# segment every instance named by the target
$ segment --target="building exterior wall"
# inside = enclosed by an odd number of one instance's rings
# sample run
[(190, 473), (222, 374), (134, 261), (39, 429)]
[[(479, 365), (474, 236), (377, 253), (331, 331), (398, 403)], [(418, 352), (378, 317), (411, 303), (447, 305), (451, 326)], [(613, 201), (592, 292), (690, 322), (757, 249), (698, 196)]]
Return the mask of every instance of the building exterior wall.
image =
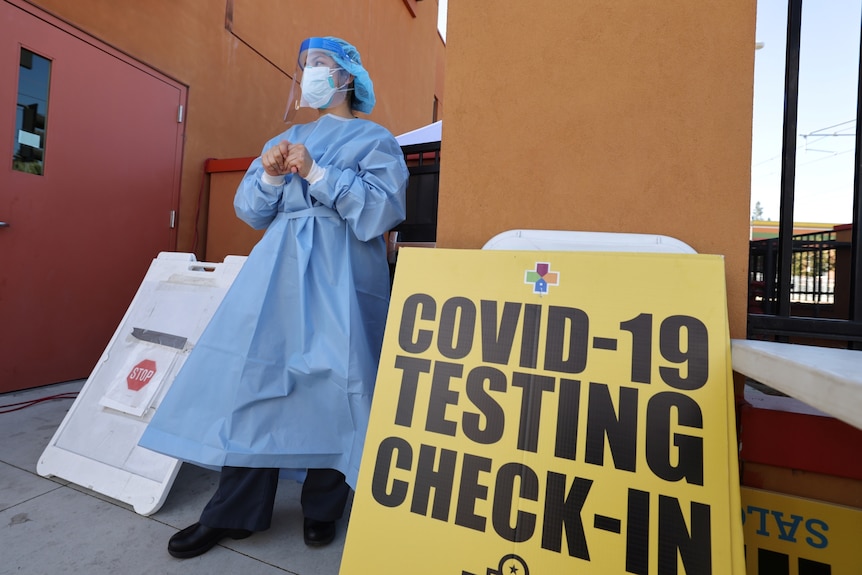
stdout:
[[(178, 230), (178, 251), (194, 251), (202, 257), (206, 238), (207, 191), (203, 167), (206, 159), (257, 156), (264, 142), (284, 129), (283, 118), (299, 43), (308, 35), (333, 35), (343, 37), (357, 47), (374, 82), (378, 105), (369, 117), (397, 134), (432, 122), (436, 64), (435, 47), (441, 43), (436, 28), (437, 2), (423, 1), (407, 4), (402, 0), (322, 0), (312, 3), (289, 0), (149, 0), (145, 2), (108, 0), (35, 0), (31, 3), (189, 87)], [(146, 158), (142, 158), (139, 167), (146, 170)]]
[(507, 229), (528, 228), (663, 234), (680, 239), (701, 253), (723, 254), (726, 264), (731, 332), (734, 337), (745, 337), (749, 220), (750, 161), (755, 33), (755, 0), (702, 3), (674, 0), (647, 4), (635, 1), (501, 0), (493, 3), (461, 2), (449, 4), (446, 55), (446, 114), (443, 131), (437, 246), (457, 248), (479, 248), (494, 235)]

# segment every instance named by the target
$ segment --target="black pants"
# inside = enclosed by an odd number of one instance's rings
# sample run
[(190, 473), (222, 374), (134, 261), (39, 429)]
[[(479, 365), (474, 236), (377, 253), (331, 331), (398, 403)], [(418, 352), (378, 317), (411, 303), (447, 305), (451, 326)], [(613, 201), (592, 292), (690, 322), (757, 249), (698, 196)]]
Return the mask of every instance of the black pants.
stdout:
[[(279, 475), (279, 469), (257, 468), (224, 467), (221, 472), (219, 486), (201, 514), (200, 523), (211, 528), (242, 529), (253, 531), (262, 531), (270, 527)], [(341, 472), (331, 469), (309, 469), (302, 487), (301, 504), (304, 517), (320, 521), (334, 521), (342, 516), (350, 492), (350, 488)]]

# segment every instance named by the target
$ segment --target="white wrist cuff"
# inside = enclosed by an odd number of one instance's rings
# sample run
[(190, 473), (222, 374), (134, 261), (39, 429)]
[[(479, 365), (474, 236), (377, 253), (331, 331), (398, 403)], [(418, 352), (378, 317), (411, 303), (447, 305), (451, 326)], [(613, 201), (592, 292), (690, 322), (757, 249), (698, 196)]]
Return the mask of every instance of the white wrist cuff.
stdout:
[(285, 176), (283, 175), (273, 176), (263, 171), (261, 178), (262, 182), (269, 185), (278, 186), (283, 185), (285, 180)]
[(313, 161), (307, 177), (305, 179), (309, 184), (313, 184), (324, 178), (325, 173), (325, 169), (321, 167)]

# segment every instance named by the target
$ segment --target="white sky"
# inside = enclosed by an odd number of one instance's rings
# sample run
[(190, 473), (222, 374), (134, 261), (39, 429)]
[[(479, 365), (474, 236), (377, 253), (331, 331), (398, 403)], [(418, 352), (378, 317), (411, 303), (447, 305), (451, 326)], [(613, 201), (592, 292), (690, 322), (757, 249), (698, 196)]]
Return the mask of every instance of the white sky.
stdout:
[(438, 30), (445, 44), (446, 38), (446, 29), (448, 9), (448, 0), (438, 0), (438, 22), (437, 24)]
[[(851, 223), (852, 217), (853, 179), (855, 156), (855, 129), (856, 125), (860, 29), (862, 14), (862, 0), (803, 1), (800, 61), (795, 207), (794, 221), (802, 222)], [(754, 113), (753, 121), (751, 199), (752, 211), (759, 200), (764, 212), (764, 219), (778, 220), (780, 213), (780, 189), (782, 142), (785, 46), (787, 18), (787, 0), (758, 0), (757, 41), (765, 44), (755, 55)]]

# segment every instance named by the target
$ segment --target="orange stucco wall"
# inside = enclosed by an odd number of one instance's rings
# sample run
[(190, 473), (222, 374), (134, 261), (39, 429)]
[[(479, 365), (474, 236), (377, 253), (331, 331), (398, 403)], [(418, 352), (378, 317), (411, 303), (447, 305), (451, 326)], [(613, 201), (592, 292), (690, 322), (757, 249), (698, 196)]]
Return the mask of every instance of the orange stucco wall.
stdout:
[(745, 337), (746, 288), (755, 22), (755, 0), (728, 0), (719, 4), (673, 0), (658, 2), (587, 0), (501, 0), (494, 2), (455, 2), (449, 4), (446, 55), (446, 114), (444, 122), (438, 224), (438, 247), (478, 248), (500, 231), (524, 228), (650, 233), (674, 236), (702, 253), (723, 254), (726, 262), (731, 332), (734, 337)]
[[(402, 0), (318, 0), (312, 3), (289, 0), (148, 0), (144, 2), (118, 2), (111, 0), (35, 0), (31, 3), (188, 86), (177, 251), (195, 251), (201, 258), (206, 241), (207, 191), (203, 168), (206, 159), (257, 156), (264, 142), (285, 128), (282, 121), (298, 46), (303, 38), (314, 35), (341, 35), (358, 48), (375, 84), (378, 104), (370, 118), (399, 134), (432, 122), (436, 62), (434, 48), (441, 43), (436, 31), (436, 1), (415, 2), (415, 17)], [(146, 160), (140, 160), (141, 169), (146, 169)]]

